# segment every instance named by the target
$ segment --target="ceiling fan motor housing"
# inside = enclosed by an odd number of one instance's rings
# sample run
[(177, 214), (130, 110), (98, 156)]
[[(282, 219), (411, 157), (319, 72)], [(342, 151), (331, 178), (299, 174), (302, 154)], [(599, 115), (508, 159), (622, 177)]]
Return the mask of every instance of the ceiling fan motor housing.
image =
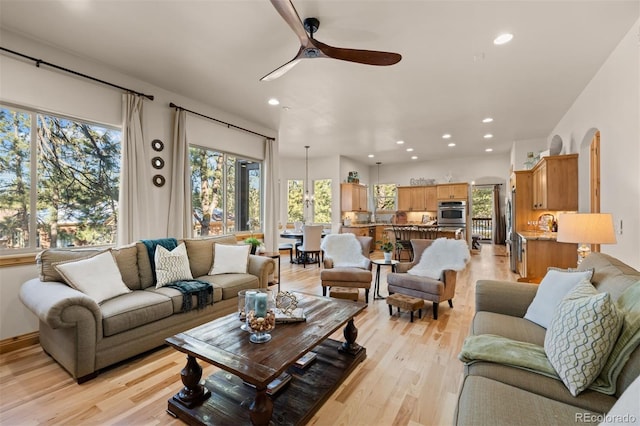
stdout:
[(304, 18), (303, 24), (306, 31), (310, 34), (311, 38), (313, 38), (313, 34), (318, 30), (320, 23), (318, 19), (314, 17)]

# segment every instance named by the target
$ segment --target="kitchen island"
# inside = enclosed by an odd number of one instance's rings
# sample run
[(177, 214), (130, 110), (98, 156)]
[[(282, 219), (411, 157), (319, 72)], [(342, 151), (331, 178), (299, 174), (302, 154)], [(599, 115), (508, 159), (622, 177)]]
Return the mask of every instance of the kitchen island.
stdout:
[(521, 240), (521, 259), (519, 267), (520, 274), (523, 278), (532, 279), (539, 279), (544, 277), (549, 267), (568, 268), (575, 268), (577, 264), (577, 244), (569, 243), (557, 243), (557, 233), (553, 232), (531, 231), (519, 231), (517, 233)]

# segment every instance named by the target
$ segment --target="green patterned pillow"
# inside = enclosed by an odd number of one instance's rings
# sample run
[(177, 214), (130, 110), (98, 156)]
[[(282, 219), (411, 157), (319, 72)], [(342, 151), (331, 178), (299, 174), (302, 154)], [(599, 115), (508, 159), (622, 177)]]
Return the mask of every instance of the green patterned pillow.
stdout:
[(572, 395), (576, 396), (585, 389), (597, 378), (605, 363), (618, 337), (623, 320), (622, 314), (617, 310), (608, 293), (599, 293), (588, 280), (583, 280), (565, 296), (553, 317), (545, 335), (544, 348), (549, 360), (561, 379)]

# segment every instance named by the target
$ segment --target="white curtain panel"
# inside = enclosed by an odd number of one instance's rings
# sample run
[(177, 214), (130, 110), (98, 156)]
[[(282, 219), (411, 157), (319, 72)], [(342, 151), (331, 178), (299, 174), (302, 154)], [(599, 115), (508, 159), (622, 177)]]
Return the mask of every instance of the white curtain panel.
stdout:
[(264, 164), (265, 170), (264, 174), (265, 178), (264, 183), (265, 190), (264, 235), (264, 242), (267, 251), (277, 252), (279, 235), (278, 223), (279, 213), (279, 178), (278, 155), (278, 142), (268, 138), (265, 142), (265, 157)]
[(150, 205), (149, 193), (148, 189), (151, 183), (148, 167), (150, 163), (145, 147), (142, 128), (143, 106), (143, 96), (128, 93), (123, 95), (123, 121), (120, 187), (119, 192), (119, 204), (117, 234), (117, 245), (124, 245), (150, 236), (148, 209)]
[(169, 210), (167, 230), (167, 235), (178, 239), (191, 237), (192, 233), (191, 200), (189, 150), (186, 133), (186, 112), (181, 109), (176, 109), (174, 120), (174, 124), (172, 150), (172, 161), (170, 181)]

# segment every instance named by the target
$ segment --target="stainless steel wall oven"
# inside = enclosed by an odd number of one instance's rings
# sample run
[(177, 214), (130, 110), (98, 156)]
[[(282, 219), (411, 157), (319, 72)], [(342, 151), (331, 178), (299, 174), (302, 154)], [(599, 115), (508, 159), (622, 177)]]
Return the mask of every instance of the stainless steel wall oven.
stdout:
[(439, 226), (460, 226), (462, 227), (466, 225), (466, 215), (467, 217), (466, 201), (440, 201), (438, 204), (438, 213), (437, 222)]

